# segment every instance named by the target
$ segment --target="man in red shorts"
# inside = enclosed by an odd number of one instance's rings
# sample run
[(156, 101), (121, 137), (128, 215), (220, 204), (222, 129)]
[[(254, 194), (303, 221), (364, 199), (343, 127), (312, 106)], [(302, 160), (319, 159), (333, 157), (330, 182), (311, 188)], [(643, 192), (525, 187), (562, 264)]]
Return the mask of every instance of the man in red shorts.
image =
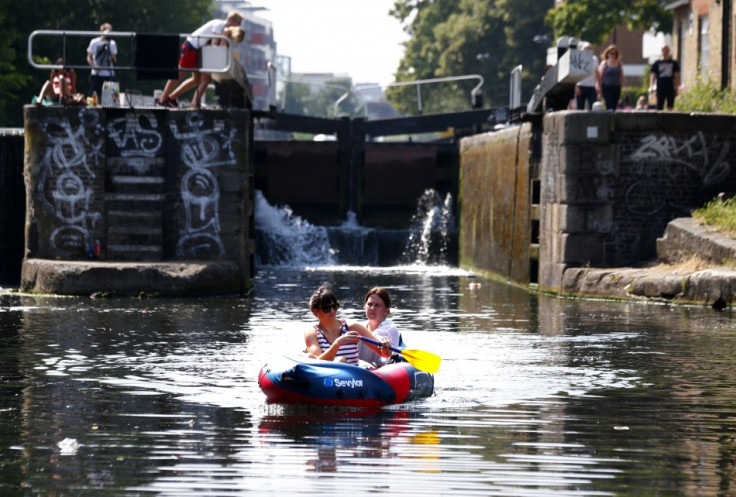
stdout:
[[(161, 96), (156, 102), (157, 105), (173, 108), (178, 107), (177, 99), (182, 94), (191, 89), (199, 86), (201, 76), (200, 72), (192, 72), (192, 76), (179, 85), (180, 81), (184, 78), (186, 69), (197, 69), (199, 54), (201, 47), (211, 42), (213, 38), (205, 35), (223, 35), (226, 28), (239, 27), (243, 20), (243, 15), (236, 11), (231, 11), (228, 15), (226, 20), (212, 20), (195, 30), (186, 40), (182, 47), (182, 54), (178, 64), (180, 71), (177, 79), (168, 79)], [(197, 104), (202, 95), (195, 94), (194, 104)]]

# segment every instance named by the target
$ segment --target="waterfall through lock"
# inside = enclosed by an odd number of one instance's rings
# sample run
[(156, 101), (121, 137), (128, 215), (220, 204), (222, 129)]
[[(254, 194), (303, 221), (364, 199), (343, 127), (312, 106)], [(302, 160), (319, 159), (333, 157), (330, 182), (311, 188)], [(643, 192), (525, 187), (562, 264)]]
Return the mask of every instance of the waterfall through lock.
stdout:
[(448, 193), (444, 201), (434, 189), (427, 189), (418, 201), (416, 211), (412, 218), (410, 231), (402, 257), (402, 262), (407, 264), (428, 265), (446, 264), (450, 245), (451, 231), (454, 227), (455, 222), (452, 209), (452, 196)]
[(327, 231), (324, 227), (315, 226), (298, 216), (294, 215), (291, 209), (287, 206), (280, 208), (270, 205), (263, 195), (261, 191), (255, 191), (255, 236), (256, 248), (255, 261), (257, 265), (280, 266), (330, 266), (336, 263), (334, 253), (329, 242)]
[(255, 191), (255, 239), (256, 243), (255, 264), (261, 266), (289, 266), (294, 267), (339, 266), (450, 265), (452, 240), (454, 236), (454, 216), (452, 210), (452, 197), (449, 193), (444, 200), (435, 190), (427, 190), (418, 200), (416, 210), (409, 229), (392, 229), (363, 227), (358, 224), (355, 213), (349, 212), (345, 221), (336, 226), (316, 226), (294, 214), (289, 206), (276, 207), (268, 203), (261, 191)]

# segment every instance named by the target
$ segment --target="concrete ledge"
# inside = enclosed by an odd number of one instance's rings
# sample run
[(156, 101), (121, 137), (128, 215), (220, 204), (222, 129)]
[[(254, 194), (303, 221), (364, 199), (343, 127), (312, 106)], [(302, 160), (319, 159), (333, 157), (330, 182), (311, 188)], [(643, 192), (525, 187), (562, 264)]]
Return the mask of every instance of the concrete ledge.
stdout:
[(717, 231), (711, 226), (703, 224), (695, 218), (687, 217), (672, 220), (668, 225), (662, 238), (657, 239), (657, 256), (660, 261), (672, 264), (696, 256), (705, 261), (718, 265), (724, 264), (728, 261), (736, 261), (736, 240)]
[(704, 305), (719, 309), (733, 306), (736, 289), (736, 270), (724, 267), (716, 267), (685, 274), (681, 274), (654, 269), (621, 268), (617, 269), (571, 268), (565, 271), (563, 278), (564, 294), (584, 297), (598, 297), (631, 300), (647, 300), (677, 304)]
[(22, 266), (20, 290), (25, 292), (49, 294), (74, 295), (91, 295), (97, 293), (126, 296), (143, 294), (164, 295), (237, 294), (244, 292), (240, 285), (240, 270), (237, 264), (231, 261), (206, 262), (192, 261), (147, 263), (131, 262), (63, 261), (36, 259), (25, 259)]
[[(725, 261), (736, 261), (736, 241), (693, 218), (678, 218), (669, 223), (662, 238), (657, 240), (657, 251), (660, 265), (648, 268), (568, 268), (564, 271), (562, 281), (562, 293), (571, 296), (623, 299), (640, 299), (679, 304), (706, 305), (719, 309), (733, 306), (736, 299), (736, 269), (730, 266), (724, 266)], [(686, 262), (696, 256), (701, 263), (698, 269)], [(703, 263), (711, 267), (703, 268)]]

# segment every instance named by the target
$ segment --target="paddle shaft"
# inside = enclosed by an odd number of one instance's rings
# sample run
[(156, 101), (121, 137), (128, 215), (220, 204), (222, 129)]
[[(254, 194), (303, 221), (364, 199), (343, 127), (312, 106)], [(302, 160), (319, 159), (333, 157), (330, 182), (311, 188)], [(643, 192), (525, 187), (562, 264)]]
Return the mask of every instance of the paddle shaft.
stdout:
[[(367, 337), (361, 336), (360, 335), (360, 339), (367, 342), (380, 347), (382, 343), (376, 340)], [(391, 346), (390, 349), (391, 350), (400, 354), (402, 353), (402, 350)]]

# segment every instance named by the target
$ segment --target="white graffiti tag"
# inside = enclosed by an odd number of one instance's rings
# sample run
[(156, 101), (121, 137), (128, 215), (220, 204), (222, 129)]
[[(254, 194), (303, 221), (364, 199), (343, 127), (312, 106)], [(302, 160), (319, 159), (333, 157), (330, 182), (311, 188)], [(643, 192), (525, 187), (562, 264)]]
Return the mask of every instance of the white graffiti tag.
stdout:
[(143, 112), (141, 113), (129, 113), (124, 117), (112, 120), (108, 124), (108, 131), (109, 137), (119, 149), (122, 157), (136, 156), (149, 157), (154, 157), (162, 145), (162, 137), (159, 131), (157, 130), (158, 126), (156, 118), (153, 112)]
[[(667, 175), (672, 178), (678, 177), (685, 171), (691, 171), (701, 177), (704, 185), (711, 185), (716, 184), (728, 177), (730, 170), (730, 164), (726, 159), (731, 146), (725, 141), (719, 143), (715, 138), (710, 144), (702, 132), (698, 132), (695, 136), (687, 137), (664, 135), (650, 135), (642, 139), (640, 147), (631, 154), (631, 160), (638, 164), (638, 174), (644, 174), (646, 169), (653, 166), (664, 165)], [(712, 150), (715, 157), (711, 157)]]
[(192, 112), (187, 115), (187, 131), (181, 131), (173, 121), (170, 125), (172, 133), (181, 145), (181, 160), (188, 170), (182, 174), (181, 185), (181, 197), (185, 214), (184, 232), (177, 243), (177, 257), (188, 258), (202, 259), (214, 257), (224, 257), (226, 253), (220, 235), (219, 205), (220, 197), (220, 185), (212, 169), (219, 166), (234, 165), (236, 161), (232, 148), (235, 130), (225, 131), (206, 127), (199, 112)]
[(42, 126), (48, 141), (43, 157), (39, 165), (39, 177), (37, 189), (37, 197), (43, 206), (52, 213), (58, 224), (51, 232), (49, 242), (51, 249), (59, 256), (78, 256), (83, 254), (84, 247), (91, 245), (90, 231), (101, 218), (101, 213), (91, 211), (92, 183), (96, 176), (94, 170), (102, 146), (101, 133), (97, 115), (81, 109), (78, 117), (80, 123), (75, 129), (68, 117), (48, 119)]

